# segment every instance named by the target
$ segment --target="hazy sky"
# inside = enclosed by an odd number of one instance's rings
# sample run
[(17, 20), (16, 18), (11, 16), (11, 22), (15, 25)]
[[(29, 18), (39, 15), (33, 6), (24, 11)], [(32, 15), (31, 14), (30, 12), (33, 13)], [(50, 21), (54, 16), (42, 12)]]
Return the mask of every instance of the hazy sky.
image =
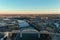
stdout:
[(0, 0), (0, 14), (3, 13), (60, 13), (60, 0)]

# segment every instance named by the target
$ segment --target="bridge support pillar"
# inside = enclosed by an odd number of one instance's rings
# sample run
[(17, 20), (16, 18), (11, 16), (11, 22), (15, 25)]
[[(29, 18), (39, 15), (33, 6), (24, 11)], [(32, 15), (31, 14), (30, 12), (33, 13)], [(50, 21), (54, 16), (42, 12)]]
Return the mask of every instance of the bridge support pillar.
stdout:
[(38, 32), (38, 38), (40, 38), (40, 32)]
[(20, 32), (20, 38), (22, 38), (22, 32)]

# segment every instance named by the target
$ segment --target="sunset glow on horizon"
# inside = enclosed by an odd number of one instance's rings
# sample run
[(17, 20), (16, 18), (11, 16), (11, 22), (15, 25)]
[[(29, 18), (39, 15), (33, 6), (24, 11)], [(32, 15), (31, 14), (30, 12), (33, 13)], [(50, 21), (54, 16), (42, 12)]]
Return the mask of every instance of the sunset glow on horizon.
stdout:
[(0, 14), (53, 14), (51, 13), (56, 14), (60, 14), (60, 0), (0, 0)]

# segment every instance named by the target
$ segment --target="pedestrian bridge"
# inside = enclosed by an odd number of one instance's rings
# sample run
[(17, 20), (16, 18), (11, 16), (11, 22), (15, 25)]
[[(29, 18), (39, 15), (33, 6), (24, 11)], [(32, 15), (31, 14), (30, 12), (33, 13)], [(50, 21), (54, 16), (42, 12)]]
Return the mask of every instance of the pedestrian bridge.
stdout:
[(17, 30), (15, 30), (11, 32), (0, 32), (0, 33), (4, 34), (4, 37), (0, 39), (2, 40), (7, 37), (7, 39), (11, 38), (9, 37), (12, 36), (13, 33), (17, 33), (16, 34), (20, 33), (20, 38), (24, 37), (23, 36), (23, 33), (27, 34), (29, 33), (32, 34), (30, 33), (36, 34), (34, 33), (38, 34), (38, 38), (40, 38), (40, 34), (47, 34), (51, 35), (49, 36), (54, 35), (55, 38), (55, 35), (60, 35), (60, 33), (55, 33), (49, 32), (44, 30), (39, 32), (40, 31), (32, 30), (25, 30), (21, 31)]

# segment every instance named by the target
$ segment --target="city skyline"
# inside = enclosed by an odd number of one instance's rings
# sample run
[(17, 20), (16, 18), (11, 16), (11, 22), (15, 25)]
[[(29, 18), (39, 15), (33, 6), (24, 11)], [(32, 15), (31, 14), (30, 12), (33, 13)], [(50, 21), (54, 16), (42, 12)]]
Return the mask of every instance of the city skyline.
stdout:
[(56, 13), (60, 14), (60, 0), (0, 0), (0, 14), (58, 14)]

